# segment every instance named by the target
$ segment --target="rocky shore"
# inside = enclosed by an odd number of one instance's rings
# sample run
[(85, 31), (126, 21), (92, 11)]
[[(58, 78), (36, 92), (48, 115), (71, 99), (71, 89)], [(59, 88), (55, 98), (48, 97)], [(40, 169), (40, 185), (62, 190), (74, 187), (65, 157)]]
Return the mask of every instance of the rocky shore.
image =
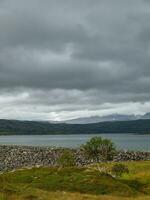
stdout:
[[(19, 146), (13, 146), (1, 145), (0, 148), (0, 172), (9, 171), (21, 168), (28, 167), (37, 167), (41, 166), (48, 167), (57, 166), (57, 161), (58, 157), (62, 154), (63, 149), (60, 148), (58, 149), (50, 147), (51, 148), (45, 147), (39, 147)], [(150, 160), (150, 152), (136, 152), (126, 151), (128, 152), (123, 151), (119, 151), (114, 158), (114, 161), (131, 161), (146, 160)], [(80, 150), (71, 150), (74, 152), (76, 160), (76, 164), (79, 166), (83, 166), (93, 162), (92, 160), (87, 160), (84, 156)]]

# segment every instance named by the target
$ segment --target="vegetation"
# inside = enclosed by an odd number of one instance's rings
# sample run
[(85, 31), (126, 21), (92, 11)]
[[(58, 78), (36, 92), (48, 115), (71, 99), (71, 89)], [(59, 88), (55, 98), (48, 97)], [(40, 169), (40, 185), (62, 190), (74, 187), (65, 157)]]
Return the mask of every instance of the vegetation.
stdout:
[(37, 168), (20, 170), (13, 172), (5, 173), (0, 175), (0, 200), (30, 200), (37, 199), (46, 200), (50, 199), (55, 200), (85, 200), (83, 199), (95, 200), (146, 200), (150, 199), (150, 161), (145, 162), (131, 162), (121, 163), (126, 165), (129, 169), (130, 173), (128, 174), (123, 174), (123, 176), (118, 178), (113, 178), (109, 173), (115, 163), (100, 163), (99, 166), (105, 173), (100, 173), (96, 168), (95, 170), (95, 165), (90, 165), (89, 167), (83, 168), (70, 167), (68, 168)]
[(95, 137), (91, 138), (85, 145), (82, 145), (82, 148), (85, 154), (86, 155), (90, 158), (94, 159), (97, 163), (99, 160), (103, 161), (107, 161), (112, 160), (115, 153), (116, 153), (116, 149), (112, 141), (108, 139), (103, 139), (100, 137)]
[(127, 166), (121, 163), (116, 163), (112, 168), (112, 172), (115, 176), (120, 177), (125, 173), (129, 173), (129, 170)]
[(70, 151), (68, 150), (64, 150), (60, 157), (58, 158), (57, 162), (59, 166), (64, 167), (68, 167), (75, 166), (76, 165), (75, 160), (74, 154)]
[(82, 134), (103, 133), (141, 133), (145, 134), (150, 132), (150, 119), (146, 120), (144, 120), (126, 121), (104, 122), (92, 124), (54, 124), (46, 122), (23, 121), (9, 120), (0, 120), (0, 133), (1, 135), (26, 134), (30, 135), (37, 134)]

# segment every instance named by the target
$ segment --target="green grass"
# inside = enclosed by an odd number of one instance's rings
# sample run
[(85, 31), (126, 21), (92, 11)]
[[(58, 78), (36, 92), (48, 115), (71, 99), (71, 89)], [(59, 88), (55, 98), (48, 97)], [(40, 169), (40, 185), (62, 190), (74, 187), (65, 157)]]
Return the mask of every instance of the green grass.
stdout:
[[(123, 163), (128, 166), (130, 173), (116, 179), (109, 175), (105, 174), (110, 172), (110, 170), (114, 163), (106, 163), (98, 164), (91, 165), (86, 168), (41, 168), (25, 169), (7, 173), (0, 175), (0, 200), (31, 200), (38, 199), (45, 200), (49, 199), (60, 200), (74, 199), (80, 200), (84, 199), (99, 200), (103, 199), (110, 200), (121, 200), (119, 199), (130, 200), (134, 199), (141, 200), (146, 200), (150, 199), (150, 161), (140, 162), (129, 162)], [(100, 173), (100, 170), (104, 172), (106, 173)]]

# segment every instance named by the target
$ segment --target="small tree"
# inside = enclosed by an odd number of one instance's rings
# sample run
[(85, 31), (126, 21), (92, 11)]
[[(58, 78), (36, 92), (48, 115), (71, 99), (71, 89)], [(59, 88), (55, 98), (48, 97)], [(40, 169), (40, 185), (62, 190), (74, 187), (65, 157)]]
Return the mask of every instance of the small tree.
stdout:
[(57, 160), (58, 165), (62, 167), (68, 167), (75, 166), (76, 165), (75, 158), (74, 154), (70, 151), (68, 150), (64, 150), (64, 151)]
[(119, 163), (118, 165), (118, 163), (113, 166), (111, 172), (112, 170), (112, 175), (113, 173), (116, 177), (120, 177), (125, 173), (129, 173), (129, 170), (127, 166), (123, 164)]
[(116, 151), (116, 150), (115, 146), (111, 140), (107, 139), (103, 139), (100, 137), (93, 137), (92, 139), (88, 141), (85, 145), (82, 145), (82, 148), (86, 156), (90, 157), (88, 158), (93, 158), (97, 163), (100, 160), (104, 161), (111, 160), (112, 160), (114, 155), (115, 155)]

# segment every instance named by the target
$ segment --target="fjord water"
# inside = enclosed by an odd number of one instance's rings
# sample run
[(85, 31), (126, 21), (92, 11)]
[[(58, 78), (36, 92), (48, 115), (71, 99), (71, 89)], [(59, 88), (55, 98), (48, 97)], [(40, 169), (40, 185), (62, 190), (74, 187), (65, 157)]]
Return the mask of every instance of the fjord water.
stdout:
[(82, 144), (83, 144), (88, 140), (94, 136), (100, 136), (103, 138), (108, 138), (112, 140), (114, 142), (118, 149), (130, 150), (149, 151), (150, 151), (150, 135), (127, 134), (78, 134), (76, 135), (22, 135), (4, 136), (0, 136), (0, 145), (14, 145), (41, 146), (48, 146), (65, 147), (69, 147), (74, 148), (78, 147)]

